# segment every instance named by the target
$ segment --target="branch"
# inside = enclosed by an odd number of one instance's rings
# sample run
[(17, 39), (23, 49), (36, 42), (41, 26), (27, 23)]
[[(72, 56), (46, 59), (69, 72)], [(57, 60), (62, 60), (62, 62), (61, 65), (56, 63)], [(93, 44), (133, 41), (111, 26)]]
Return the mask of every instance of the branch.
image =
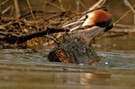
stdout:
[(105, 0), (99, 0), (98, 2), (91, 7), (90, 7), (88, 11), (90, 11), (96, 8), (99, 8), (103, 6), (103, 4), (107, 1)]
[(20, 44), (27, 41), (36, 37), (41, 37), (48, 34), (56, 33), (61, 32), (65, 32), (65, 30), (63, 29), (57, 29), (51, 28), (47, 28), (47, 30), (43, 31), (41, 31), (34, 33), (26, 35), (25, 33), (17, 33), (11, 32), (13, 33), (2, 32), (1, 30), (0, 35), (0, 40), (5, 42), (7, 43), (16, 44), (14, 43)]

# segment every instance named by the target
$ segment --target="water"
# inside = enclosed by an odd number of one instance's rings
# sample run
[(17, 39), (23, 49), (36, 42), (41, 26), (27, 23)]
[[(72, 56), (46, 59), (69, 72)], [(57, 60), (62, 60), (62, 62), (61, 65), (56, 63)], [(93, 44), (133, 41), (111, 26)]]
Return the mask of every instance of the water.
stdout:
[(29, 49), (1, 49), (0, 52), (0, 89), (52, 89), (102, 89), (134, 89), (135, 87), (134, 82), (135, 84), (135, 55), (133, 54), (110, 52), (98, 52), (98, 54), (101, 58), (101, 61), (97, 63), (90, 66), (91, 65), (81, 65), (73, 64), (57, 63), (49, 62), (46, 57), (47, 53), (49, 49), (45, 50), (37, 51)]
[[(28, 66), (28, 64), (21, 64), (15, 65), (17, 64), (8, 63), (10, 64), (1, 65), (1, 79), (0, 77), (1, 84), (0, 82), (1, 89), (7, 89), (5, 88), (16, 89), (40, 89), (38, 88), (43, 89), (41, 88), (48, 89), (71, 89), (78, 89), (76, 88), (83, 89), (125, 89), (134, 89), (135, 85), (134, 84), (135, 80), (134, 73), (135, 70), (131, 69), (127, 70), (126, 69), (124, 73), (123, 71), (125, 70), (116, 69), (114, 70), (93, 68), (85, 70), (87, 69), (85, 67), (81, 68), (77, 68), (80, 66), (69, 66), (71, 67), (63, 66), (64, 67), (56, 66), (54, 68), (54, 64), (53, 66), (40, 65), (34, 64)], [(86, 67), (89, 68), (91, 67)]]
[[(16, 89), (37, 89), (41, 88), (48, 89), (55, 89), (53, 88), (60, 89), (70, 89), (68, 88), (74, 89), (78, 89), (76, 88), (83, 89), (119, 89), (134, 89), (135, 87), (134, 83), (135, 81), (135, 75), (134, 77), (135, 70), (133, 69), (105, 69), (86, 67), (80, 68), (80, 67), (76, 65), (74, 66), (64, 66), (52, 65), (47, 66), (43, 64), (28, 64), (30, 63), (24, 64), (6, 63), (3, 65), (0, 64), (1, 73), (0, 82), (1, 80), (0, 85), (1, 89), (7, 89), (5, 88)], [(90, 69), (85, 69), (88, 68)]]
[(134, 77), (135, 71), (134, 69), (109, 69), (95, 68), (88, 66), (70, 65), (71, 64), (67, 65), (54, 63), (49, 63), (45, 64), (41, 63), (13, 63), (9, 62), (11, 63), (0, 63), (1, 74), (0, 81), (1, 81), (0, 84), (1, 89), (7, 89), (5, 88), (16, 89), (39, 89), (39, 88), (52, 89), (56, 88), (57, 89), (69, 89), (67, 88), (75, 89), (79, 88), (80, 89), (122, 89), (132, 89), (135, 87), (134, 83), (135, 81)]
[(133, 35), (125, 35), (125, 36), (110, 38), (105, 38), (103, 37), (101, 42), (97, 40), (94, 47), (101, 59), (100, 61), (92, 65), (85, 65), (69, 64), (61, 63), (49, 62), (47, 59), (47, 54), (49, 53), (50, 49), (51, 48), (47, 48), (43, 50), (21, 49), (0, 49), (0, 89), (134, 89), (135, 87), (135, 51), (134, 44), (135, 46), (134, 39), (135, 39)]

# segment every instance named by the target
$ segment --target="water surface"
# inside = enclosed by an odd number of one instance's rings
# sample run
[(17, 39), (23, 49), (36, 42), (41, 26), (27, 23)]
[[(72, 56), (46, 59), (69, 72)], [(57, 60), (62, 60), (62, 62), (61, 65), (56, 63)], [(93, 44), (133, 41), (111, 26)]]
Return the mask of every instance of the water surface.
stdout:
[(23, 49), (0, 49), (0, 89), (134, 89), (135, 87), (135, 53), (134, 49), (135, 50), (134, 46), (135, 44), (134, 39), (135, 41), (134, 35), (126, 35), (122, 36), (118, 36), (109, 38), (101, 37), (101, 39), (96, 41), (93, 47), (97, 52), (101, 59), (100, 61), (92, 65), (87, 65), (69, 64), (61, 63), (49, 62), (47, 59), (47, 54), (49, 53), (50, 49), (51, 48), (45, 47), (47, 48), (41, 50)]
[(121, 89), (131, 89), (135, 88), (135, 84), (134, 86), (135, 80), (135, 55), (133, 54), (110, 52), (98, 52), (98, 54), (101, 58), (101, 61), (90, 66), (91, 65), (83, 65), (71, 64), (59, 63), (49, 62), (46, 57), (47, 53), (47, 50), (43, 51), (37, 51), (30, 49), (1, 49), (0, 52), (0, 88), (3, 89), (70, 89)]

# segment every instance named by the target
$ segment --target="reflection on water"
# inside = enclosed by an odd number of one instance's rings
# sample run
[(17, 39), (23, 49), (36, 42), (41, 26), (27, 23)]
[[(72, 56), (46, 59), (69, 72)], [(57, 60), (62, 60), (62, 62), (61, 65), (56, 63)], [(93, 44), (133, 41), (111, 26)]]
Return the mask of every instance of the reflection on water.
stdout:
[[(107, 34), (103, 34), (105, 35), (112, 36), (110, 37), (102, 37), (102, 36), (97, 39), (96, 40), (94, 48), (95, 49), (98, 51), (116, 51), (114, 52), (118, 51), (116, 52), (120, 51), (124, 52), (131, 51), (129, 52), (133, 51), (135, 54), (135, 34), (124, 35), (122, 34), (124, 33), (110, 33), (109, 35)], [(123, 35), (124, 36), (117, 36), (119, 35)]]

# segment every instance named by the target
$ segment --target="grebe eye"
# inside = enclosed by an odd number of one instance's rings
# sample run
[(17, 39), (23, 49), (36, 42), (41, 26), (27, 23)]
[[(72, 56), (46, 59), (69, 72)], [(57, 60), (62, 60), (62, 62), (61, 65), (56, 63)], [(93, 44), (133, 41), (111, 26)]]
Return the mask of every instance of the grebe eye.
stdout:
[(86, 19), (90, 16), (86, 15), (85, 18)]

